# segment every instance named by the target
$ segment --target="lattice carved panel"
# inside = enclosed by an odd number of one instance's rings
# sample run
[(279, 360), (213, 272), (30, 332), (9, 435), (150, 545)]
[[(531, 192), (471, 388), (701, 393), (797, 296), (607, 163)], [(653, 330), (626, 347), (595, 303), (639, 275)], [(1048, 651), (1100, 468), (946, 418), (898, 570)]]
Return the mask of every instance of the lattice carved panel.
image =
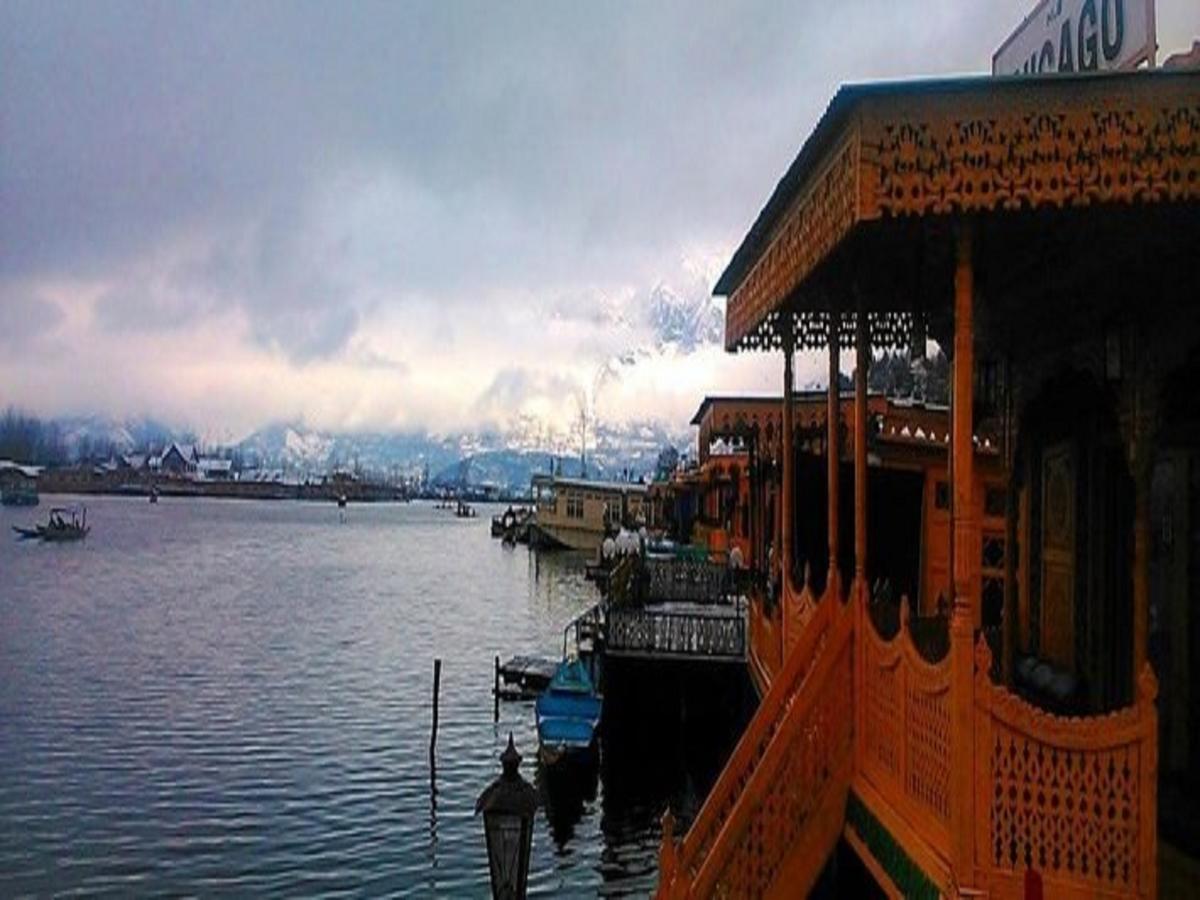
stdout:
[(951, 753), (950, 670), (947, 661), (932, 664), (921, 659), (914, 640), (906, 603), (900, 610), (900, 630), (888, 640), (877, 635), (870, 619), (865, 620), (862, 651), (863, 717), (860, 752), (866, 776), (885, 801), (922, 831), (924, 838), (936, 847), (946, 848), (949, 834)]
[[(680, 863), (684, 877), (695, 879), (737, 804), (741, 801), (751, 779), (762, 763), (769, 748), (787, 721), (787, 711), (791, 709), (801, 691), (807, 686), (821, 650), (825, 646), (831, 619), (838, 605), (823, 603), (808, 621), (798, 647), (788, 659), (790, 670), (781, 657), (776, 662), (780, 668), (756, 714), (735, 751), (735, 759), (709, 795), (685, 841)], [(779, 647), (778, 634), (772, 625), (768, 630), (773, 647)], [(725, 784), (725, 776), (735, 775)]]
[(864, 735), (867, 757), (886, 775), (898, 781), (901, 773), (901, 755), (902, 749), (901, 734), (903, 723), (901, 718), (900, 661), (898, 656), (889, 664), (883, 664), (875, 652), (865, 651), (866, 674), (864, 687), (865, 705), (865, 730)]
[(913, 216), (1183, 200), (1200, 198), (1200, 102), (1179, 97), (1152, 105), (1114, 98), (1104, 103), (1080, 101), (1055, 107), (1038, 107), (1034, 97), (1006, 104), (998, 99), (966, 116), (946, 112), (885, 119), (863, 136), (863, 218)]
[(1044, 873), (1059, 873), (1108, 889), (1135, 889), (1138, 884), (1138, 749), (1136, 745), (1095, 752), (1071, 750), (1047, 745), (1020, 734), (998, 728), (990, 749), (993, 777), (990, 814), (992, 826), (991, 863), (999, 869), (1019, 870), (1032, 867)]
[[(781, 219), (767, 247), (728, 300), (725, 344), (732, 349), (778, 349), (782, 344), (778, 312), (802, 294), (807, 279), (859, 223), (878, 219), (1188, 201), (1200, 200), (1200, 108), (1194, 79), (1146, 79), (1101, 92), (1095, 85), (1043, 85), (1020, 93), (982, 87), (967, 94), (922, 95), (915, 91), (899, 100), (871, 100), (814, 166), (814, 174)], [(873, 346), (904, 346), (885, 341), (872, 330)], [(796, 333), (801, 347), (818, 337), (803, 338), (804, 326)]]
[[(733, 349), (740, 350), (781, 351), (785, 347), (784, 333), (790, 324), (795, 350), (825, 350), (829, 345), (829, 313), (822, 311), (788, 312), (776, 311), (767, 315), (756, 328), (742, 338)], [(876, 350), (900, 350), (910, 347), (916, 315), (927, 315), (908, 311), (869, 311), (868, 316), (870, 347)], [(856, 341), (856, 313), (846, 312), (839, 315), (839, 348), (845, 352), (854, 349)]]
[(757, 800), (748, 818), (748, 826), (737, 839), (713, 891), (715, 897), (761, 897), (771, 887), (787, 855), (797, 844), (824, 797), (843, 761), (849, 753), (852, 737), (852, 711), (844, 696), (833, 686), (850, 684), (852, 661), (851, 645), (847, 642), (840, 648), (839, 657), (824, 684), (810, 686), (821, 691), (821, 697), (805, 717), (790, 726), (788, 751), (776, 759), (766, 793)]
[(1157, 848), (1155, 840), (1157, 760), (1156, 678), (1148, 665), (1140, 672), (1136, 704), (1116, 712), (1085, 718), (1055, 716), (1033, 706), (988, 679), (993, 656), (982, 636), (975, 645), (975, 698), (977, 709), (976, 777), (981, 785), (977, 846), (979, 863), (1016, 885), (1026, 869), (1035, 869), (1060, 892), (1070, 889), (1075, 896), (1151, 895), (1155, 881)]
[(803, 278), (807, 276), (852, 227), (856, 219), (857, 189), (857, 142), (855, 133), (845, 136), (826, 167), (814, 180), (786, 216), (767, 248), (729, 299), (727, 311), (727, 346), (739, 346), (773, 310), (789, 297)]
[(910, 683), (907, 688), (906, 710), (907, 714), (907, 792), (909, 797), (944, 822), (949, 822), (950, 792), (949, 788), (951, 735), (950, 731), (949, 690), (928, 691)]

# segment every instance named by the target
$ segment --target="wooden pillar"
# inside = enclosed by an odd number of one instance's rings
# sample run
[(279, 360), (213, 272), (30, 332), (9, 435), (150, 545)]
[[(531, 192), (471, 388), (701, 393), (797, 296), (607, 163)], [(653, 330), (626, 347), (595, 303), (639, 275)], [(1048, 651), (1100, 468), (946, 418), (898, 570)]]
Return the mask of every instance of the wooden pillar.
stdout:
[(779, 557), (786, 585), (792, 564), (793, 491), (794, 471), (793, 426), (794, 418), (793, 381), (794, 335), (790, 326), (784, 330), (784, 369), (783, 402), (781, 414), (782, 490), (782, 510), (779, 529), (780, 537)]
[[(1134, 502), (1132, 584), (1133, 591), (1131, 672), (1132, 682), (1129, 696), (1135, 700), (1138, 696), (1138, 681), (1148, 656), (1150, 585), (1150, 560), (1152, 540), (1151, 499), (1155, 451), (1151, 424), (1158, 412), (1147, 399), (1159, 395), (1162, 387), (1148, 379), (1138, 354), (1134, 353), (1126, 375), (1129, 382), (1127, 389), (1131, 408), (1131, 433), (1128, 437), (1130, 471), (1134, 481)], [(1167, 680), (1171, 673), (1163, 672), (1159, 676)]]
[[(1152, 469), (1149, 446), (1142, 446), (1143, 456), (1135, 460), (1134, 466), (1135, 488), (1135, 499), (1133, 545), (1133, 583), (1132, 660), (1130, 697), (1136, 699), (1138, 691), (1138, 678), (1147, 660), (1150, 591), (1149, 587), (1151, 532), (1150, 502)], [(1169, 677), (1169, 673), (1163, 672), (1162, 677)]]
[(969, 596), (980, 563), (979, 524), (974, 502), (973, 394), (973, 307), (974, 285), (970, 226), (964, 223), (958, 231), (955, 279), (954, 342), (952, 416), (952, 511), (954, 551), (953, 580), (956, 611), (960, 608), (973, 613), (970, 621), (974, 623), (973, 605), (979, 599)]
[(839, 549), (839, 527), (838, 522), (839, 502), (840, 432), (840, 392), (839, 387), (840, 317), (836, 309), (831, 309), (829, 315), (829, 381), (827, 391), (828, 535), (829, 561), (829, 572), (827, 582), (827, 594), (836, 590), (840, 596), (838, 557)]
[(954, 288), (954, 352), (952, 378), (952, 473), (952, 571), (954, 602), (950, 627), (951, 703), (951, 854), (957, 882), (964, 887), (975, 884), (974, 855), (975, 812), (974, 705), (974, 649), (975, 609), (979, 600), (970, 594), (980, 563), (980, 539), (973, 495), (974, 461), (973, 434), (973, 316), (974, 282), (970, 223), (962, 223), (957, 231)]
[(868, 467), (867, 462), (867, 436), (868, 414), (867, 379), (870, 356), (870, 332), (865, 305), (860, 297), (857, 304), (856, 337), (855, 404), (855, 432), (854, 441), (855, 463), (855, 581), (861, 587), (867, 584)]
[(786, 649), (789, 645), (788, 627), (789, 611), (787, 607), (793, 563), (792, 532), (793, 525), (794, 463), (793, 432), (794, 405), (793, 398), (793, 360), (795, 339), (791, 312), (784, 310), (781, 321), (784, 365), (783, 403), (781, 413), (781, 438), (782, 468), (781, 501), (778, 505), (780, 512), (778, 557), (781, 571), (780, 607), (780, 661), (786, 657)]

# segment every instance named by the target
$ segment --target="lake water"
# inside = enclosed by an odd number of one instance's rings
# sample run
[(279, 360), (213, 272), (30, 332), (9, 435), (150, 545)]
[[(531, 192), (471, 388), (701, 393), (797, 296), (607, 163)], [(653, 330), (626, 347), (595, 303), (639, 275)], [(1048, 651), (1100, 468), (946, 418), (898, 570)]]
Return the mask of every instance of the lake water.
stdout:
[[(490, 539), (487, 508), (470, 521), (421, 503), (350, 506), (342, 523), (333, 505), (192, 499), (87, 498), (91, 535), (79, 545), (14, 541), (9, 525), (44, 520), (51, 497), (38, 509), (0, 509), (0, 894), (214, 894), (487, 896), (486, 855), (474, 800), (499, 769), (497, 760), (511, 730), (525, 759), (521, 771), (543, 791), (531, 861), (531, 895), (648, 894), (656, 882), (659, 816), (668, 800), (686, 812), (710, 785), (737, 729), (690, 715), (712, 742), (680, 729), (671, 693), (639, 692), (641, 722), (607, 712), (598, 775), (562, 786), (538, 774), (532, 703), (504, 703), (495, 725), (491, 697), (493, 655), (561, 653), (563, 625), (598, 600), (577, 555), (541, 556)], [(428, 760), (433, 657), (443, 660), (436, 774)]]

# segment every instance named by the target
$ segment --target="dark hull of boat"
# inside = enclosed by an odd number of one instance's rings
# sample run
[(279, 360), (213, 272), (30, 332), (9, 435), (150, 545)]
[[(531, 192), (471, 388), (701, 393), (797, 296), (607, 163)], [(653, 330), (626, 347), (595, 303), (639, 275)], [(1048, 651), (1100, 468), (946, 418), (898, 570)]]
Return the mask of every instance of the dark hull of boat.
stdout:
[(538, 758), (542, 766), (549, 771), (558, 772), (570, 772), (579, 769), (586, 770), (598, 761), (598, 745), (594, 739), (584, 746), (539, 743)]
[(90, 527), (69, 526), (58, 528), (41, 525), (32, 528), (25, 528), (17, 526), (12, 526), (13, 530), (21, 540), (38, 539), (48, 542), (67, 542), (81, 540), (90, 532)]
[(529, 524), (527, 542), (536, 550), (566, 550), (573, 549), (567, 544), (560, 540), (542, 527), (535, 524)]
[(87, 526), (83, 528), (51, 529), (44, 529), (41, 536), (44, 541), (51, 542), (67, 542), (81, 540), (86, 537), (90, 530)]

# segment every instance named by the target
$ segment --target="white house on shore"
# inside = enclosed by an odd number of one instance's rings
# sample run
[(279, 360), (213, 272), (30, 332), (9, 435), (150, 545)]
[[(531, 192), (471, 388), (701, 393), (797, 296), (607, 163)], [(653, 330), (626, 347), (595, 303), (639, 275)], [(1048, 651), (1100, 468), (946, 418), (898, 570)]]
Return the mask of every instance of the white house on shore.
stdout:
[(172, 442), (161, 455), (158, 469), (164, 473), (183, 476), (189, 476), (197, 474), (200, 458), (195, 445)]
[(233, 479), (233, 465), (232, 460), (213, 457), (200, 457), (197, 462), (197, 468), (196, 473), (198, 480), (211, 481), (228, 481)]

